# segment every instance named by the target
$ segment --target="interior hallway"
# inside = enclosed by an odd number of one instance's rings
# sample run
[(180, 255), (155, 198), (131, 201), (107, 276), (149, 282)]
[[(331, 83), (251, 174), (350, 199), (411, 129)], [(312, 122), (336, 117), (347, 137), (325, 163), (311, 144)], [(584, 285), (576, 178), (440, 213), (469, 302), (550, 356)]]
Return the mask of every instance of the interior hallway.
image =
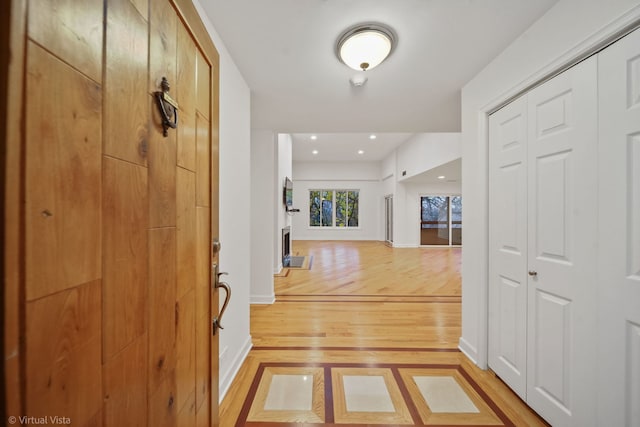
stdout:
[(220, 406), (221, 426), (279, 426), (303, 422), (307, 425), (497, 425), (534, 426), (546, 424), (497, 378), (491, 372), (479, 370), (457, 349), (461, 329), (460, 248), (391, 248), (381, 242), (317, 241), (293, 241), (293, 254), (311, 256), (309, 269), (286, 269), (275, 278), (276, 303), (272, 305), (254, 305), (251, 309), (251, 333), (254, 346)]

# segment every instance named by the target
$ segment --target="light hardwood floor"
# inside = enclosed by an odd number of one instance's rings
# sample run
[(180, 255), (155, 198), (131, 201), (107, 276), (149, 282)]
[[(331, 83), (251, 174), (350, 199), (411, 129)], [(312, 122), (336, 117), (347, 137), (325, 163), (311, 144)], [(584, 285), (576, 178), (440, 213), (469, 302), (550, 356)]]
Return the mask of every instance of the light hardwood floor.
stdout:
[[(460, 248), (392, 248), (380, 242), (320, 241), (293, 241), (293, 254), (313, 257), (309, 269), (287, 269), (275, 277), (276, 304), (251, 306), (251, 330), (254, 346), (221, 405), (221, 426), (247, 425), (252, 426), (287, 425), (295, 421), (306, 421), (308, 425), (399, 425), (498, 425), (537, 426), (546, 424), (491, 372), (478, 369), (456, 348), (461, 333)], [(324, 411), (317, 410), (307, 419), (303, 413), (291, 413), (288, 419), (282, 411), (262, 411), (266, 393), (265, 385), (278, 369), (321, 369), (326, 371), (321, 383), (313, 382), (319, 396), (313, 407), (324, 401)], [(385, 379), (393, 399), (406, 400), (395, 419), (393, 413), (356, 413), (355, 418), (345, 408), (339, 375), (345, 368), (365, 372), (376, 368)], [(433, 414), (421, 397), (411, 375), (433, 376), (449, 372), (467, 392), (479, 410), (479, 414)]]

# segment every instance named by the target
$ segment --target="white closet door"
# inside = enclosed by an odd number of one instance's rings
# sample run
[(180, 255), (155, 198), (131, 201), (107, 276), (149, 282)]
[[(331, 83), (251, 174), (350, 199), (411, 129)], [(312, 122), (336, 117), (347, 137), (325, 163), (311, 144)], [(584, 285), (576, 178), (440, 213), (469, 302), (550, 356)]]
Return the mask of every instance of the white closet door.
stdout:
[(640, 426), (640, 30), (636, 30), (601, 53), (599, 58), (600, 142), (599, 146), (600, 178), (598, 190), (600, 195), (599, 244), (599, 335), (600, 362), (599, 367), (599, 425)]
[(554, 426), (595, 426), (595, 374), (596, 360), (595, 319), (596, 249), (598, 200), (597, 195), (597, 57), (591, 57), (560, 75), (532, 90), (528, 95), (528, 260), (527, 403)]
[(489, 215), (490, 221), (489, 322), (489, 367), (524, 400), (526, 400), (526, 339), (527, 305), (527, 160), (527, 135), (526, 96), (511, 103), (492, 115), (489, 120), (490, 150), (490, 192)]

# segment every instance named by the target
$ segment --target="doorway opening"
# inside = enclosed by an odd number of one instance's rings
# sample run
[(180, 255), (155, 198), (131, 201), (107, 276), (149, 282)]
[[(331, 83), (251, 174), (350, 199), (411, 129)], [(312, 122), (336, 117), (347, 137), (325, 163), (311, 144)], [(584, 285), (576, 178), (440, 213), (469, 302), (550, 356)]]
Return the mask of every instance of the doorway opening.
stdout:
[(394, 244), (393, 243), (393, 195), (386, 195), (385, 198), (385, 242), (390, 245)]

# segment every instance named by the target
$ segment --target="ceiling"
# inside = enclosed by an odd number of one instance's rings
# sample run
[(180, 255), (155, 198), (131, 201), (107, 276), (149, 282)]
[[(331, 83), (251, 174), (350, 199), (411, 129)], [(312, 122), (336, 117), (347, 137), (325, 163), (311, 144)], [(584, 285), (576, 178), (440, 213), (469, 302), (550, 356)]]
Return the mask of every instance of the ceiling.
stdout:
[(432, 184), (460, 182), (461, 176), (462, 159), (460, 158), (431, 169), (420, 174), (413, 176), (402, 181), (406, 183), (425, 184)]
[[(400, 145), (413, 135), (412, 133), (296, 133), (292, 135), (293, 149), (293, 161), (308, 162), (378, 162), (387, 157), (396, 147)], [(372, 134), (376, 139), (371, 139)]]
[[(461, 88), (553, 5), (556, 0), (230, 0), (199, 0), (251, 90), (251, 128), (293, 134), (293, 161), (379, 161), (413, 134), (420, 132), (459, 132), (461, 117)], [(340, 62), (335, 55), (335, 43), (344, 30), (361, 22), (380, 22), (392, 27), (398, 38), (397, 47), (383, 64), (365, 73), (368, 81), (363, 87), (353, 87), (348, 80), (357, 73)], [(373, 141), (367, 138), (371, 132), (379, 137)], [(312, 133), (319, 137), (315, 142), (309, 139)]]

